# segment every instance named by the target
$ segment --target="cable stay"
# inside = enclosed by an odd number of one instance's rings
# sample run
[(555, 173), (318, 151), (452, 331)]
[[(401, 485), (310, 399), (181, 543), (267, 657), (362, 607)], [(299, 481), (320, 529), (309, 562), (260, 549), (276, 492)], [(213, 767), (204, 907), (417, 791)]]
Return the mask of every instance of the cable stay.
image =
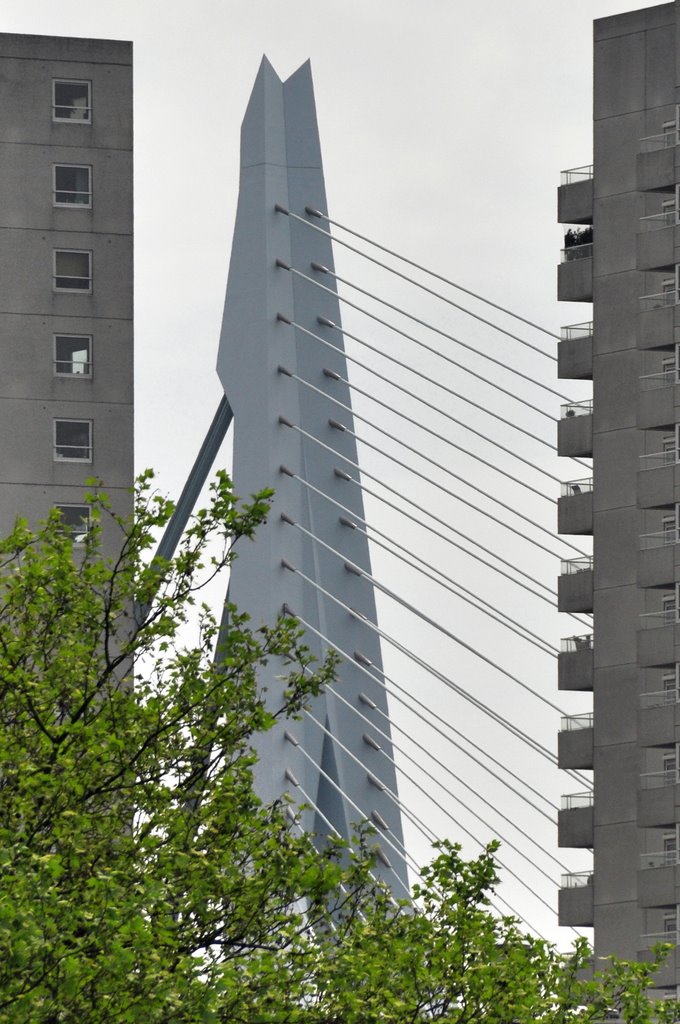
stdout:
[[(507, 763), (499, 761), (484, 748), (474, 742), (470, 737), (454, 727), (450, 722), (416, 697), (411, 691), (403, 687), (358, 651), (352, 657), (315, 627), (288, 607), (289, 613), (342, 657), (370, 679), (384, 684), (389, 687), (389, 699), (395, 700), (421, 721), (511, 792), (556, 827), (558, 819), (551, 815), (514, 787), (449, 735), (451, 733), (463, 740), (481, 755), (546, 804), (554, 812), (555, 807), (542, 792), (532, 786), (508, 767)], [(376, 706), (371, 709), (381, 716), (393, 728), (399, 728), (391, 720), (389, 715)], [(339, 696), (333, 685), (329, 685), (335, 695)], [(404, 735), (409, 735), (403, 729), (399, 729)]]
[[(431, 751), (403, 729), (392, 723), (393, 728), (407, 737), (412, 744), (439, 768), (493, 811), (563, 871), (570, 870), (533, 837), (519, 826), (517, 822), (506, 815), (449, 767), (437, 758)], [(395, 750), (417, 768), (422, 771), (448, 795), (476, 817), (476, 813), (461, 800), (437, 777), (425, 769), (421, 763), (403, 747), (396, 743), (392, 737), (382, 730), (339, 692), (334, 686), (328, 687), (337, 699), (381, 737), (388, 741)], [(381, 747), (380, 752), (400, 771), (398, 765)], [(491, 828), (487, 821), (478, 818), (486, 827)], [(499, 832), (499, 837), (506, 843), (508, 842)], [(553, 877), (546, 874), (550, 881), (554, 882)], [(521, 851), (512, 846), (521, 855)]]
[[(480, 556), (416, 517), (404, 509), (398, 506), (385, 497), (364, 486), (363, 490), (392, 509), (444, 542), (459, 550), (520, 587), (554, 607), (558, 604), (545, 594), (540, 593)], [(352, 510), (285, 466), (280, 466), (280, 471), (291, 477), (329, 502), (342, 511), (357, 518), (366, 525), (370, 527), (366, 520), (358, 516), (356, 512)], [(495, 557), (494, 555), (473, 539), (449, 526), (450, 530)], [(577, 613), (566, 613), (579, 624), (591, 628), (591, 621), (581, 618)], [(356, 482), (353, 478), (349, 476), (349, 480)]]
[[(569, 403), (570, 399), (561, 393), (511, 366), (458, 338), (424, 321), (392, 304), (373, 295), (357, 286), (343, 280), (351, 287), (382, 305), (456, 344), (471, 351), (490, 362), (500, 366), (505, 370), (558, 398), (563, 402)], [(319, 281), (278, 258), (275, 265), (290, 272), (337, 299), (343, 303), (409, 340), (415, 340), (409, 335), (338, 293), (336, 289), (324, 285)]]
[[(405, 779), (431, 801), (435, 803), (437, 807), (455, 826), (463, 831), (478, 845), (483, 848), (485, 844), (450, 813), (446, 808), (436, 802), (430, 793), (383, 751), (386, 758)], [(368, 772), (368, 767), (358, 757), (315, 717), (309, 709), (303, 709), (306, 715), (326, 736), (330, 737), (337, 746), (358, 765)], [(557, 914), (553, 903), (549, 903), (532, 888), (529, 883), (496, 856), (496, 861), (500, 867), (512, 877), (552, 913)], [(427, 827), (420, 817), (407, 809), (398, 796), (383, 783), (383, 791), (407, 816), (413, 823), (418, 822), (424, 837), (430, 831), (433, 841), (437, 838)], [(559, 887), (555, 879), (529, 859), (508, 840), (503, 838), (504, 843), (526, 860), (555, 887)], [(492, 832), (496, 831), (474, 811), (473, 816)], [(463, 807), (470, 811), (463, 802), (459, 801)]]
[(354, 563), (348, 561), (344, 555), (300, 524), (293, 520), (284, 513), (281, 517), (284, 522), (295, 527), (338, 558), (342, 560), (346, 570), (369, 581), (374, 587), (443, 635), (495, 669), (562, 716), (567, 715), (565, 711), (481, 652), (442, 625), (379, 581), (371, 574)]
[[(448, 438), (434, 431), (401, 411), (377, 401), (377, 403), (395, 413), (405, 420), (440, 440), (452, 448), (470, 457), (536, 495), (536, 496), (556, 506), (557, 501), (520, 478), (514, 476), (494, 463), (490, 462), (482, 457)], [(388, 433), (364, 416), (330, 396), (326, 396), (352, 414), (353, 418), (366, 424), (386, 435)], [(325, 345), (336, 352), (341, 350), (307, 329), (299, 328), (306, 334), (320, 341)], [(292, 326), (296, 326), (294, 321), (290, 321), (281, 314), (277, 314), (278, 318)], [(530, 462), (526, 463), (539, 472), (544, 472), (537, 466)], [(485, 435), (477, 434), (489, 443), (496, 444)], [(460, 421), (454, 420), (457, 425), (461, 425), (466, 429), (472, 429)], [(548, 475), (553, 481), (560, 482), (558, 478)], [(346, 358), (351, 361), (351, 356)]]
[(345, 527), (356, 530), (368, 539), (371, 544), (375, 544), (453, 595), (461, 599), (536, 647), (543, 652), (557, 658), (559, 651), (525, 626), (459, 583), (452, 580), (441, 570), (374, 528), (376, 535), (383, 537), (399, 551), (395, 550), (349, 520), (340, 516), (339, 521)]
[[(478, 487), (421, 451), (393, 435), (389, 435), (386, 431), (372, 423), (372, 428), (387, 436), (409, 451), (448, 475), (466, 485), (472, 490), (493, 502), (544, 533), (554, 538), (554, 534), (549, 530), (512, 506), (507, 504), (494, 495)], [(377, 445), (358, 435), (349, 427), (333, 419), (329, 419), (329, 425), (334, 429), (347, 433), (363, 445), (394, 461), (403, 468), (411, 469), (411, 467), (387, 453)], [(423, 474), (417, 472), (418, 476), (483, 514), (488, 514), (453, 492), (447, 490)], [(565, 546), (587, 558), (589, 554), (567, 541), (562, 541)], [(555, 552), (547, 552), (557, 557)], [(547, 547), (542, 549), (548, 551)]]
[[(392, 462), (433, 486), (440, 492), (446, 494), (513, 533), (544, 552), (556, 558), (563, 557), (551, 549), (517, 530), (508, 523), (433, 480), (413, 467), (370, 442), (365, 442), (368, 447), (376, 451)], [(358, 470), (371, 479), (386, 487), (382, 481), (354, 461), (299, 426), (280, 415), (278, 423), (294, 430), (334, 455), (353, 468)], [(494, 502), (544, 532), (550, 534), (548, 530), (533, 522), (521, 513), (485, 492), (480, 492)], [(329, 420), (330, 427), (343, 431), (344, 427), (336, 421)], [(574, 548), (581, 555), (588, 557), (587, 553)], [(464, 483), (463, 478), (450, 474)]]
[[(559, 341), (561, 336), (540, 325), (454, 282), (435, 271), (429, 269), (344, 225), (312, 207), (306, 206), (305, 211), (308, 215), (322, 219), (383, 252), (420, 271), (484, 303), (542, 333)], [(275, 208), (278, 212), (284, 213), (296, 220), (325, 235), (346, 248), (353, 249), (348, 243), (325, 231), (304, 218), (285, 209), (278, 204)], [(375, 263), (371, 257), (356, 249), (354, 251)], [(550, 354), (540, 351), (545, 357), (555, 359)]]
[[(539, 742), (463, 689), (433, 666), (417, 655), (364, 616), (332, 594), (284, 558), (281, 562), (282, 567), (296, 574), (353, 617), (358, 619), (368, 628), (424, 670), (432, 675), (501, 725), (553, 764), (557, 766), (557, 757)], [(565, 769), (566, 773), (580, 783), (590, 788), (593, 784), (579, 772), (572, 769)]]

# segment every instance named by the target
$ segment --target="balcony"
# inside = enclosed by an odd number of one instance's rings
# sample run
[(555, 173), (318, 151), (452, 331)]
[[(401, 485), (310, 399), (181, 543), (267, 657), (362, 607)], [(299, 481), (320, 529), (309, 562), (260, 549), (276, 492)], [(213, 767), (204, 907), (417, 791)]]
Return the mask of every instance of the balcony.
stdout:
[(557, 350), (558, 360), (558, 377), (564, 379), (592, 379), (593, 353), (593, 321), (562, 327), (560, 331), (560, 339)]
[(652, 136), (640, 140), (640, 151), (637, 156), (637, 190), (642, 191), (669, 191), (675, 187), (675, 150), (678, 140), (678, 131), (674, 129)]
[(641, 549), (638, 554), (638, 563), (637, 578), (638, 586), (645, 588), (669, 587), (678, 578), (678, 570), (680, 570), (680, 534), (676, 526), (653, 533), (642, 535), (640, 539)]
[(578, 241), (572, 244), (567, 243), (561, 251), (561, 262), (558, 266), (558, 301), (586, 301), (591, 302), (593, 297), (593, 246), (591, 241)]
[(593, 216), (593, 165), (575, 168), (561, 172), (560, 183), (558, 190), (558, 222), (562, 224), (592, 224)]
[(680, 625), (674, 608), (667, 608), (660, 611), (645, 613), (641, 614), (641, 627), (638, 631), (637, 638), (637, 659), (640, 667), (660, 667), (673, 665), (680, 657), (676, 657), (676, 647), (680, 646)]
[(562, 717), (560, 729), (558, 736), (558, 768), (563, 769), (593, 769), (593, 716), (592, 712), (580, 715)]
[(676, 421), (676, 404), (680, 404), (680, 389), (676, 389), (679, 379), (678, 370), (674, 367), (664, 369), (656, 373), (640, 376), (640, 392), (638, 396), (637, 415), (636, 425), (640, 429), (657, 429), (673, 425)]
[(586, 635), (569, 637), (561, 639), (561, 647), (558, 657), (558, 689), (567, 691), (593, 691), (593, 637), (591, 633)]
[(559, 847), (582, 848), (589, 848), (593, 846), (593, 796), (592, 791), (579, 793), (562, 796), (562, 806), (558, 813), (558, 843)]
[(593, 872), (588, 872), (562, 874), (561, 885), (558, 898), (558, 909), (559, 925), (575, 927), (589, 927), (593, 925)]
[(637, 737), (639, 746), (644, 748), (665, 747), (672, 746), (680, 736), (680, 705), (677, 700), (678, 694), (677, 689), (662, 691), (658, 693), (645, 693), (641, 695), (641, 705), (638, 711), (637, 720)]
[(592, 457), (593, 417), (593, 399), (575, 403), (569, 403), (561, 406), (561, 417), (558, 423), (558, 454), (563, 457), (584, 456)]
[(649, 828), (672, 827), (676, 820), (678, 802), (680, 798), (680, 788), (678, 784), (678, 773), (677, 768), (663, 769), (642, 773), (640, 777), (640, 788), (638, 792), (637, 825), (641, 828)]
[(562, 484), (560, 497), (558, 501), (558, 533), (563, 534), (586, 535), (592, 535), (593, 529), (593, 478), (587, 478), (568, 482)]
[(641, 271), (655, 271), (672, 270), (675, 265), (675, 254), (674, 250), (675, 236), (675, 226), (678, 222), (677, 210), (673, 209), (650, 216), (641, 218), (640, 225), (641, 231), (636, 240), (637, 253), (636, 262), (637, 269)]
[(675, 308), (677, 304), (678, 293), (676, 287), (668, 287), (661, 291), (641, 296), (639, 300), (640, 305), (639, 328), (639, 349), (650, 349), (670, 346), (673, 342), (673, 331), (675, 320)]
[(562, 560), (561, 565), (561, 571), (558, 581), (558, 612), (593, 612), (593, 557), (581, 557), (576, 559)]

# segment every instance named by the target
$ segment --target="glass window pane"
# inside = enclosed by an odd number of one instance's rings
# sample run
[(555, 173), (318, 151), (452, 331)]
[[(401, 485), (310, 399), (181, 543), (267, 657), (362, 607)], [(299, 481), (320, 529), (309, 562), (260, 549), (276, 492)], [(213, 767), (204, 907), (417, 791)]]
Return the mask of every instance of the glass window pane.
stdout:
[(63, 250), (56, 250), (55, 255), (55, 288), (60, 289), (81, 289), (90, 290), (90, 252)]
[(91, 192), (90, 183), (90, 168), (86, 166), (76, 166), (56, 165), (54, 169), (55, 185), (55, 202), (61, 204), (72, 204), (89, 205)]
[(90, 121), (90, 82), (54, 81), (54, 117), (59, 119)]
[(55, 505), (56, 509), (60, 512), (62, 523), (64, 530), (70, 534), (74, 543), (83, 543), (89, 528), (89, 507), (85, 505)]
[(72, 420), (56, 420), (55, 425), (55, 458), (60, 459), (76, 459), (91, 460), (91, 421)]

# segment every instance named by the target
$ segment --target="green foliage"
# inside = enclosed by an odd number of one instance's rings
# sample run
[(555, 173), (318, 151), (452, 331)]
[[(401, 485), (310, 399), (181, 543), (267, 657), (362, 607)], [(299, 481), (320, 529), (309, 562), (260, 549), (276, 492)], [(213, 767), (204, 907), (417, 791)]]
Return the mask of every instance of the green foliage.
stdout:
[[(585, 983), (578, 979), (588, 951), (580, 945), (566, 962), (547, 943), (523, 934), (512, 919), (499, 919), (490, 912), (488, 898), (497, 882), (492, 848), (468, 864), (450, 844), (441, 844), (416, 888), (414, 905), (399, 903), (372, 877), (371, 834), (360, 828), (354, 852), (329, 839), (322, 852), (290, 823), (286, 805), (263, 806), (254, 793), (252, 736), (271, 727), (277, 715), (292, 715), (333, 676), (334, 664), (314, 665), (295, 622), (287, 618), (255, 633), (233, 607), (220, 661), (212, 659), (219, 633), (215, 618), (198, 602), (204, 581), (230, 563), (234, 541), (251, 537), (269, 509), (268, 492), (239, 509), (224, 474), (214, 483), (210, 507), (197, 515), (173, 561), (148, 560), (154, 536), (172, 514), (172, 504), (151, 493), (148, 473), (141, 481), (132, 522), (117, 519), (103, 494), (90, 495), (93, 527), (77, 551), (55, 515), (34, 534), (21, 522), (0, 549), (0, 1024), (209, 1024), (215, 1022), (286, 1024), (414, 1024), (427, 1021), (554, 1024), (601, 1020), (608, 1007), (622, 1006), (630, 1023), (643, 1024), (659, 1016), (644, 994), (654, 966), (611, 963), (603, 979)], [(258, 671), (271, 658), (284, 659), (288, 669), (276, 714), (266, 709), (257, 690)], [(120, 531), (120, 554), (113, 561), (101, 557), (101, 524)], [(664, 1020), (677, 1020), (675, 1003), (663, 1005)]]

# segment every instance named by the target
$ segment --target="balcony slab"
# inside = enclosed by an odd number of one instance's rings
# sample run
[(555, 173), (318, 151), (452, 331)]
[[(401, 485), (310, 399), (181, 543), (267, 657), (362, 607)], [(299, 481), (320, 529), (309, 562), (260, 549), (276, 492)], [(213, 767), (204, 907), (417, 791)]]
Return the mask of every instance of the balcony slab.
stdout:
[(676, 406), (680, 404), (680, 384), (668, 385), (670, 386), (641, 391), (638, 396), (636, 424), (639, 429), (659, 429), (665, 427), (669, 427), (676, 422)]
[(588, 728), (571, 730), (563, 730), (558, 733), (558, 768), (563, 769), (593, 769), (593, 730), (592, 726)]
[(593, 367), (593, 341), (592, 336), (564, 339), (559, 342), (557, 347), (558, 365), (558, 377), (562, 379), (592, 379)]
[(655, 308), (642, 310), (638, 318), (638, 348), (645, 350), (673, 345), (674, 314), (674, 305), (662, 305)]
[(676, 228), (673, 224), (653, 230), (646, 230), (638, 234), (636, 242), (636, 268), (641, 271), (654, 271), (671, 270), (675, 264), (675, 236)]
[(558, 265), (558, 300), (579, 302), (580, 301), (591, 302), (593, 298), (593, 262), (592, 256), (573, 260)]
[(592, 456), (593, 446), (593, 417), (591, 413), (584, 415), (576, 415), (560, 419), (558, 423), (558, 434), (557, 443), (558, 455), (565, 457), (582, 456)]
[(563, 224), (592, 224), (593, 218), (593, 178), (584, 178), (558, 187), (558, 223)]
[(559, 925), (575, 927), (589, 927), (593, 925), (593, 883), (571, 888), (560, 888), (558, 896), (558, 909)]
[(637, 730), (638, 746), (643, 747), (668, 746), (676, 742), (676, 738), (680, 738), (680, 704), (674, 703), (660, 706), (642, 708), (638, 710), (637, 719)]
[(677, 635), (678, 625), (673, 623), (664, 625), (639, 629), (637, 635), (637, 660), (640, 667), (661, 667), (674, 664), (680, 654), (678, 643), (680, 639)]
[(558, 652), (558, 689), (567, 691), (593, 691), (593, 648), (589, 647), (581, 650)]
[(589, 848), (593, 846), (593, 806), (564, 809), (559, 809), (558, 814), (558, 846), (565, 848)]
[(680, 800), (680, 786), (676, 784), (647, 789), (638, 790), (637, 815), (637, 823), (639, 828), (652, 828), (671, 827), (676, 823)]
[(638, 905), (643, 908), (666, 907), (676, 905), (680, 880), (680, 868), (676, 865), (655, 867), (646, 867), (638, 872)]
[(680, 543), (668, 543), (638, 552), (637, 581), (639, 587), (648, 588), (670, 587), (680, 576)]
[(675, 146), (637, 154), (636, 165), (637, 187), (638, 191), (671, 191), (675, 184)]
[(585, 569), (578, 572), (567, 574), (563, 574), (558, 577), (558, 611), (563, 612), (593, 612), (593, 569)]
[(579, 493), (561, 496), (558, 500), (558, 533), (576, 535), (592, 535), (593, 529), (593, 495), (592, 490), (584, 493)]

